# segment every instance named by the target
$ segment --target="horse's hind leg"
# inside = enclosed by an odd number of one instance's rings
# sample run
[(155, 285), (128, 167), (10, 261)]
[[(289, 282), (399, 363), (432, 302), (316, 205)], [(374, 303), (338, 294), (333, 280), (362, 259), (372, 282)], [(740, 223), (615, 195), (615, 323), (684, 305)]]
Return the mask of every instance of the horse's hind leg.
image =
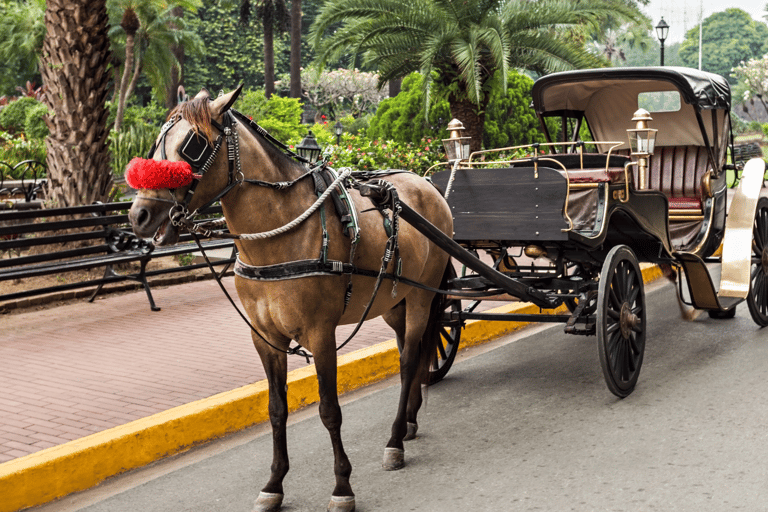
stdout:
[(259, 495), (254, 505), (253, 512), (274, 512), (280, 510), (283, 498), (283, 480), (289, 469), (289, 464), (287, 448), (286, 430), (288, 414), (286, 385), (287, 379), (287, 355), (275, 351), (267, 346), (261, 338), (254, 334), (253, 338), (266, 372), (269, 388), (269, 413), (273, 436), (273, 456), (270, 479)]
[[(405, 343), (406, 319), (406, 301), (401, 301), (400, 303), (382, 316), (388, 325), (394, 330), (399, 351), (402, 353)], [(422, 401), (420, 386), (417, 379), (411, 387), (411, 392), (408, 401), (408, 405), (406, 414), (407, 418), (407, 431), (403, 440), (407, 441), (415, 439), (418, 426), (416, 417)]]
[[(404, 467), (404, 447), (403, 443), (408, 433), (408, 423), (412, 424), (413, 436), (417, 428), (416, 416), (422, 400), (420, 387), (422, 382), (426, 382), (425, 373), (426, 367), (423, 363), (421, 342), (428, 323), (431, 298), (431, 294), (415, 291), (409, 295), (405, 309), (405, 330), (400, 357), (401, 390), (397, 414), (393, 423), (391, 436), (385, 449), (383, 464), (384, 470), (396, 470)], [(395, 323), (396, 317), (400, 312), (392, 311), (387, 322), (391, 325)]]
[(355, 499), (349, 481), (351, 473), (351, 464), (344, 450), (341, 435), (342, 416), (337, 393), (337, 358), (334, 341), (335, 337), (332, 331), (325, 340), (310, 346), (321, 347), (313, 351), (315, 359), (320, 400), (319, 411), (322, 422), (329, 432), (334, 454), (334, 470), (336, 482), (327, 511), (336, 512), (350, 512), (355, 510)]

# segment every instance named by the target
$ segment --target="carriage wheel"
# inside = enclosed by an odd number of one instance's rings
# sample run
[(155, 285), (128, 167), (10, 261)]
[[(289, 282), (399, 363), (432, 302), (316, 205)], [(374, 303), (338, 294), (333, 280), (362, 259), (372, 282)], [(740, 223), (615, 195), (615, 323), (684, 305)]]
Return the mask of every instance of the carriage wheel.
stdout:
[[(443, 313), (447, 311), (461, 311), (462, 307), (461, 300), (455, 299), (449, 299), (444, 295), (440, 295), (441, 302), (438, 311), (440, 319), (433, 324), (434, 326), (431, 332), (426, 334), (433, 336), (438, 336), (436, 352), (430, 367), (429, 380), (430, 385), (438, 382), (444, 378), (453, 364), (459, 345), (462, 326), (461, 322), (457, 321), (448, 322), (442, 319)], [(456, 277), (455, 270), (450, 265), (448, 278), (452, 279)]]
[(609, 390), (617, 396), (623, 398), (629, 395), (636, 385), (643, 359), (645, 340), (646, 316), (643, 278), (636, 257), (629, 247), (622, 245), (613, 248), (608, 254), (600, 275), (597, 309), (597, 336), (599, 356), (605, 379)]
[(761, 197), (758, 203), (753, 225), (753, 230), (750, 286), (747, 303), (751, 315), (756, 324), (762, 327), (768, 326), (768, 199)]

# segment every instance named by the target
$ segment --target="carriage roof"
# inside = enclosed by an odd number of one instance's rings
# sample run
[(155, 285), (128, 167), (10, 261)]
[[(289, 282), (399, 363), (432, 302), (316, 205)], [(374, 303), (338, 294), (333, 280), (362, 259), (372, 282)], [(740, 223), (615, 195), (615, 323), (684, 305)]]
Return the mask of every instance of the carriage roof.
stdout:
[[(659, 130), (657, 144), (671, 146), (686, 145), (705, 146), (696, 110), (711, 110), (716, 118), (719, 138), (729, 132), (728, 115), (731, 105), (730, 87), (727, 81), (719, 75), (683, 67), (645, 67), (641, 68), (612, 68), (572, 71), (556, 73), (545, 76), (535, 82), (532, 91), (534, 109), (541, 116), (584, 116), (597, 140), (626, 140), (626, 128), (631, 128), (633, 114), (638, 108), (645, 107), (640, 99), (643, 93), (662, 93), (671, 91), (679, 93), (677, 110), (662, 109), (658, 112), (648, 107), (653, 117), (652, 127)], [(709, 141), (713, 142), (712, 123), (707, 121), (705, 125)]]

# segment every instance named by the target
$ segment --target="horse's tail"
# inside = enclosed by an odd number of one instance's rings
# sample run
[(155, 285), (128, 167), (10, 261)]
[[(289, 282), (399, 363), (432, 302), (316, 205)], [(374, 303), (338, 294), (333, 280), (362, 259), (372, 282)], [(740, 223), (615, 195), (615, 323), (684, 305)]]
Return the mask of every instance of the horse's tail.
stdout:
[[(435, 359), (437, 352), (437, 346), (441, 340), (441, 336), (439, 331), (445, 297), (443, 294), (435, 293), (430, 306), (429, 316), (427, 324), (420, 346), (420, 363), (421, 367), (419, 372), (422, 377), (422, 385), (430, 385), (430, 368)], [(441, 279), (440, 290), (447, 290), (451, 275), (450, 268), (453, 260), (449, 259)]]

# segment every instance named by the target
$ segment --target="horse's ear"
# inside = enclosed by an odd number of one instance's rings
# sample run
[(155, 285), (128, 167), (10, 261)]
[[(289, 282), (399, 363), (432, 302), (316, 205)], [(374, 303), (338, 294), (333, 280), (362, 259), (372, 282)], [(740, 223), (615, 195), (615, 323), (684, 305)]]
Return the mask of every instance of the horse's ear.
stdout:
[(227, 94), (222, 95), (214, 100), (211, 106), (212, 112), (219, 114), (222, 114), (228, 110), (234, 103), (237, 99), (241, 92), (243, 88), (242, 82), (236, 89)]
[(201, 88), (200, 92), (195, 95), (194, 99), (203, 98), (210, 98), (211, 96), (209, 91), (205, 88)]

